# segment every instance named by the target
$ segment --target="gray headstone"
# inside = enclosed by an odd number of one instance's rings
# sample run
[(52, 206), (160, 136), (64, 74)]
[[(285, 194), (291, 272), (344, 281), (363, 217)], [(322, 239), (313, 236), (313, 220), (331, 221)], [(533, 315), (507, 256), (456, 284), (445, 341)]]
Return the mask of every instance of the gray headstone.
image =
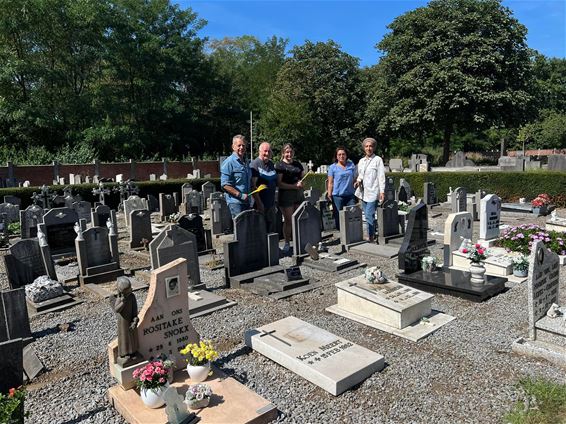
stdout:
[(171, 215), (177, 213), (177, 208), (175, 204), (175, 200), (172, 195), (163, 193), (159, 193), (159, 198), (160, 212), (161, 220), (164, 221)]
[(305, 246), (309, 243), (313, 246), (317, 246), (322, 239), (321, 235), (320, 220), (320, 212), (313, 205), (306, 201), (304, 201), (296, 210), (292, 216), (293, 251), (294, 255), (299, 255), (306, 254)]
[[(316, 205), (320, 212), (321, 218), (321, 225), (322, 231), (332, 231), (336, 229), (333, 215), (333, 211), (330, 209), (331, 203), (325, 200), (319, 200)], [(278, 218), (277, 222), (280, 222), (280, 218)]]
[(224, 198), (223, 197), (217, 198), (212, 197), (217, 193), (213, 193), (211, 196), (211, 218), (212, 234), (216, 235), (227, 234), (233, 232), (233, 222), (229, 208)]
[(397, 200), (406, 203), (408, 203), (409, 198), (412, 196), (412, 190), (410, 185), (405, 179), (401, 178), (400, 180), (400, 184), (397, 197)]
[(465, 212), (467, 211), (467, 192), (465, 188), (461, 187), (457, 187), (451, 195), (451, 199), (452, 213)]
[(130, 248), (138, 248), (143, 247), (143, 240), (145, 239), (148, 244), (152, 239), (151, 216), (150, 210), (144, 209), (140, 210), (135, 210), (130, 213), (130, 224), (129, 228), (130, 244)]
[(389, 237), (399, 235), (400, 231), (398, 208), (397, 202), (393, 200), (385, 200), (378, 209), (378, 228), (380, 243), (381, 245), (381, 238), (385, 239)]
[(445, 166), (451, 168), (461, 167), (468, 166), (474, 166), (474, 163), (470, 160), (466, 159), (465, 154), (463, 151), (458, 151), (453, 153), (452, 158), (452, 159), (447, 162)]
[(527, 287), (528, 293), (529, 338), (536, 339), (536, 332), (535, 325), (539, 319), (545, 316), (547, 311), (553, 303), (559, 304), (559, 271), (560, 267), (558, 255), (547, 249), (542, 240), (538, 240), (533, 243), (529, 260), (529, 267)]
[[(19, 288), (31, 283), (38, 277), (44, 275), (49, 275), (51, 279), (57, 280), (53, 263), (50, 255), (44, 259), (39, 242), (36, 238), (30, 239), (20, 240), (10, 247), (10, 253), (4, 256), (4, 260), (9, 284), (11, 288)], [(45, 261), (49, 262), (47, 265)]]
[(340, 240), (342, 245), (345, 246), (363, 241), (363, 234), (362, 211), (358, 206), (346, 206), (339, 212), (340, 228)]
[(524, 164), (523, 160), (516, 157), (502, 156), (498, 159), (498, 165), (502, 171), (523, 171)]
[(445, 223), (444, 230), (444, 266), (447, 267), (452, 265), (452, 252), (456, 250), (461, 246), (463, 239), (472, 239), (473, 229), (473, 221), (471, 213), (466, 212), (449, 214)]
[(210, 197), (211, 194), (216, 191), (216, 187), (215, 186), (212, 182), (208, 181), (202, 185), (201, 190), (205, 200), (205, 207), (209, 207), (210, 205), (208, 204)]
[(556, 171), (560, 171), (562, 172), (566, 171), (566, 155), (549, 155), (548, 158), (548, 170)]
[(126, 226), (130, 226), (129, 220), (131, 212), (135, 210), (147, 209), (145, 203), (143, 199), (136, 195), (131, 195), (123, 202), (124, 214), (125, 218)]
[(19, 206), (9, 203), (1, 203), (0, 206), (0, 214), (6, 214), (9, 223), (16, 222), (20, 221), (19, 220), (19, 214), (20, 216)]
[(407, 275), (422, 269), (421, 262), (422, 258), (430, 253), (427, 246), (427, 238), (428, 220), (427, 207), (423, 203), (419, 203), (409, 210), (408, 221), (406, 232), (401, 246), (399, 250), (398, 258), (399, 262), (399, 269), (403, 270)]
[(402, 172), (404, 168), (403, 169), (403, 164), (402, 159), (390, 159), (389, 164), (389, 166), (392, 172)]
[(201, 192), (194, 190), (187, 194), (184, 198), (184, 202), (188, 204), (189, 208), (189, 213), (199, 214), (199, 215), (203, 213), (204, 205), (204, 198)]
[(496, 194), (489, 194), (481, 200), (480, 217), (480, 229), (479, 238), (483, 240), (491, 240), (499, 237), (500, 233), (499, 227), (500, 223), (501, 205), (501, 200)]
[(320, 190), (311, 187), (310, 189), (306, 190), (305, 190), (304, 194), (305, 200), (312, 204), (312, 205), (316, 205), (316, 203), (321, 197), (322, 193)]
[(434, 183), (430, 182), (425, 182), (424, 185), (423, 190), (424, 196), (423, 194), (424, 201), (426, 205), (433, 205), (438, 204), (438, 199), (436, 187)]
[(151, 212), (158, 212), (159, 210), (159, 203), (156, 197), (148, 193), (147, 198), (148, 210)]
[(0, 329), (0, 334), (6, 333), (6, 339), (0, 339), (0, 343), (6, 340), (20, 339), (27, 339), (31, 338), (31, 331), (30, 327), (24, 288), (19, 288), (0, 292), (0, 294), (4, 316), (4, 322), (0, 322), (0, 327), (4, 326), (6, 330), (5, 332)]
[[(93, 267), (106, 264), (112, 262), (112, 254), (111, 254), (108, 236), (109, 230), (105, 227), (92, 227), (83, 232), (83, 237), (86, 244), (86, 252), (89, 267)], [(81, 260), (80, 255), (78, 255), (79, 262)]]
[(86, 201), (81, 201), (73, 203), (72, 207), (74, 208), (77, 213), (79, 220), (81, 219), (85, 219), (87, 223), (91, 223), (91, 203)]
[(20, 228), (21, 238), (24, 239), (32, 238), (37, 236), (37, 228), (38, 224), (43, 223), (43, 219), (44, 209), (36, 205), (31, 205), (21, 212), (20, 210)]
[(21, 205), (21, 199), (18, 197), (11, 195), (5, 195), (3, 199), (4, 199), (4, 203), (9, 203), (15, 205), (17, 205), (19, 208)]
[(154, 270), (180, 258), (186, 258), (187, 274), (189, 281), (189, 288), (201, 284), (197, 247), (196, 236), (192, 233), (183, 229), (175, 224), (170, 224), (165, 227), (152, 241), (149, 246), (150, 253), (151, 265)]
[(11, 388), (16, 388), (22, 386), (23, 382), (23, 342), (21, 338), (0, 343), (0, 357), (3, 359), (0, 362), (0, 374), (3, 378), (0, 378), (0, 393), (7, 394)]
[(198, 252), (203, 252), (212, 249), (212, 242), (210, 238), (207, 233), (209, 231), (204, 229), (203, 219), (200, 215), (194, 214), (182, 215), (178, 220), (177, 224), (182, 228), (192, 233), (196, 236), (197, 244), (197, 248)]
[(55, 208), (49, 210), (43, 217), (44, 224), (39, 224), (39, 228), (43, 228), (43, 232), (46, 236), (51, 252), (52, 256), (67, 255), (75, 255), (75, 245), (74, 241), (76, 237), (76, 233), (73, 226), (78, 222), (78, 216), (75, 210), (71, 208)]
[(396, 200), (396, 196), (394, 180), (392, 177), (387, 177), (386, 179), (384, 193), (384, 200)]
[(181, 198), (185, 199), (186, 195), (190, 193), (193, 189), (192, 185), (189, 183), (184, 183), (181, 188), (182, 189), (181, 194)]
[(99, 205), (94, 208), (92, 215), (92, 219), (91, 221), (93, 226), (106, 226), (106, 222), (110, 219), (111, 211), (110, 207), (105, 205)]

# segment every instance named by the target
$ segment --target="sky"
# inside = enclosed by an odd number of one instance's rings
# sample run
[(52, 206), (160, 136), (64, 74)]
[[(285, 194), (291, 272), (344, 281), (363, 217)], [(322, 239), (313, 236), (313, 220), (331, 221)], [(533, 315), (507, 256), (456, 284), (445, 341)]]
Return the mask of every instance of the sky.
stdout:
[[(339, 44), (345, 52), (360, 59), (360, 66), (371, 66), (378, 62), (379, 54), (375, 47), (387, 31), (387, 26), (398, 16), (410, 10), (426, 5), (428, 1), (416, 0), (368, 0), (364, 1), (326, 0), (293, 1), (289, 0), (190, 0), (176, 0), (182, 8), (190, 7), (209, 23), (199, 32), (200, 36), (215, 39), (245, 35), (253, 35), (262, 41), (274, 35), (280, 37), (289, 39), (289, 47), (302, 44), (307, 40), (315, 42), (333, 40)], [(503, 5), (511, 9), (515, 17), (528, 29), (527, 42), (530, 47), (549, 57), (566, 58), (566, 0), (504, 0)]]

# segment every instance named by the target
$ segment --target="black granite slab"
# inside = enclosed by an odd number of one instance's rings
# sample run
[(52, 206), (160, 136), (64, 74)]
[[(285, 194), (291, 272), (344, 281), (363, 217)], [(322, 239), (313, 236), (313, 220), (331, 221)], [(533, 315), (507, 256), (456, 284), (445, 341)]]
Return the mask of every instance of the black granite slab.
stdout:
[(458, 270), (440, 270), (432, 272), (425, 272), (421, 270), (410, 274), (401, 273), (396, 275), (398, 282), (427, 292), (435, 293), (446, 294), (477, 302), (481, 302), (506, 290), (505, 285), (507, 278), (491, 276), (484, 276), (484, 284), (472, 284), (470, 281), (470, 273)]

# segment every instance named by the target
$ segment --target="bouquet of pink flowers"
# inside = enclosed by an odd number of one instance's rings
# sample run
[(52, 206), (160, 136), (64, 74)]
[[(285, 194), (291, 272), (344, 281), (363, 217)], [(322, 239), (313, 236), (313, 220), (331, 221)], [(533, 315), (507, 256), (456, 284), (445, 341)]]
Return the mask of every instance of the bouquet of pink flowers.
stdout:
[(543, 194), (539, 194), (536, 198), (531, 201), (531, 205), (534, 207), (541, 207), (550, 204), (551, 200), (550, 196), (545, 193), (541, 193)]
[(461, 249), (461, 252), (467, 255), (467, 258), (473, 263), (482, 263), (487, 257), (487, 250), (479, 244), (477, 243), (469, 247), (465, 247)]
[(140, 368), (136, 369), (132, 374), (138, 388), (143, 389), (150, 389), (154, 390), (166, 384), (168, 380), (167, 380), (169, 369), (165, 367), (162, 361), (153, 361)]

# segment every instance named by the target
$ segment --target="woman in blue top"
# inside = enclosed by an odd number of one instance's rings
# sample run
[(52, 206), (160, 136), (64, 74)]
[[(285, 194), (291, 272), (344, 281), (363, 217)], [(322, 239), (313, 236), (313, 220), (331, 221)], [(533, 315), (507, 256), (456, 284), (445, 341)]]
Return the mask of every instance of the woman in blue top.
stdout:
[(328, 198), (333, 202), (334, 216), (336, 228), (339, 231), (339, 216), (338, 212), (345, 206), (351, 206), (356, 204), (356, 201), (354, 185), (357, 175), (356, 167), (352, 161), (347, 158), (347, 149), (341, 146), (336, 149), (334, 163), (328, 168), (328, 184), (327, 188)]

